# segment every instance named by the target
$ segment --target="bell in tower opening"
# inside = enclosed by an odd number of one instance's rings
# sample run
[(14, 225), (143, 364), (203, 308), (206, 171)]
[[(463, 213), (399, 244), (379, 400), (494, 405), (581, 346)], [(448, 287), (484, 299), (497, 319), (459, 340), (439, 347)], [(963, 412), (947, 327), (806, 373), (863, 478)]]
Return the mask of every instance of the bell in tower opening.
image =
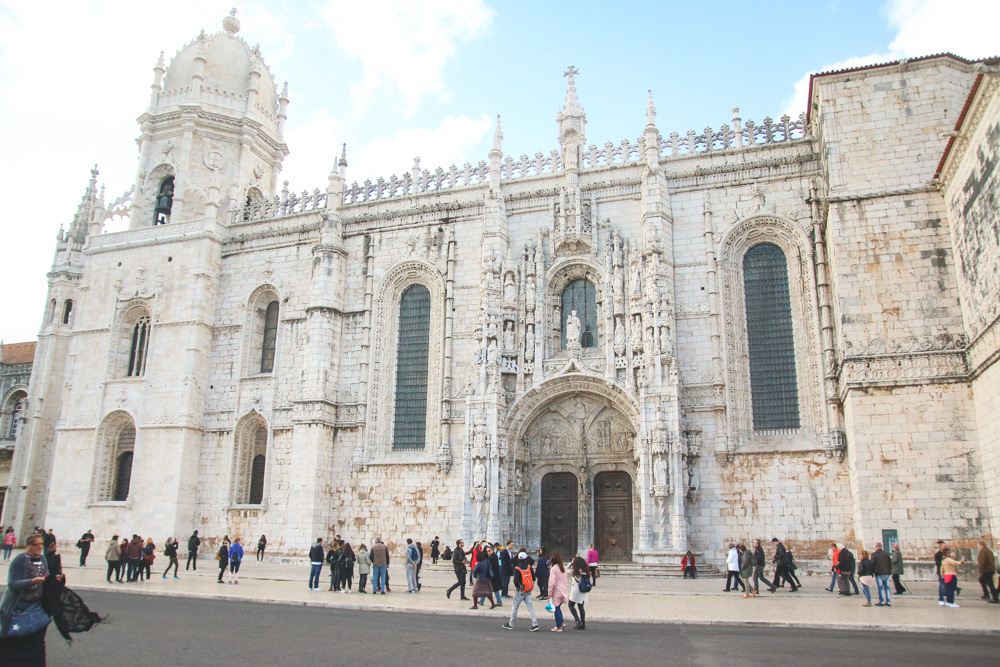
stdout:
[(156, 202), (154, 210), (154, 225), (166, 224), (171, 211), (174, 191), (174, 176), (169, 176), (162, 181), (156, 198)]

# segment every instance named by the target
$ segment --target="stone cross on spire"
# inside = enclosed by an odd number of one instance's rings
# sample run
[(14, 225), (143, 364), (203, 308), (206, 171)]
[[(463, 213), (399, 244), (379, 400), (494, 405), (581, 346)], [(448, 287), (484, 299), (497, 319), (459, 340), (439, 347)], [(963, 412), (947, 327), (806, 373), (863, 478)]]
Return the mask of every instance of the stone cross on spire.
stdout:
[(567, 86), (567, 90), (564, 113), (567, 115), (573, 115), (577, 113), (583, 113), (583, 110), (579, 103), (575, 86), (575, 76), (579, 74), (579, 70), (573, 66), (569, 66), (562, 75), (568, 79)]
[(565, 106), (557, 113), (557, 121), (559, 129), (559, 139), (562, 150), (564, 171), (575, 171), (579, 168), (579, 160), (580, 152), (585, 142), (586, 115), (583, 108), (579, 102), (575, 85), (575, 76), (579, 74), (579, 70), (575, 66), (571, 66), (562, 74), (568, 79)]

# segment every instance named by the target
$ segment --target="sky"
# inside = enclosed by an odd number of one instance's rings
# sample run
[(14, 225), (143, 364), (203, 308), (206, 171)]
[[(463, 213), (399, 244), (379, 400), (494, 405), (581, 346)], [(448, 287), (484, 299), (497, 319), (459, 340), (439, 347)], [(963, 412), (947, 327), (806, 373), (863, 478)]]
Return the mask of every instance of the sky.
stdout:
[[(505, 155), (547, 153), (557, 146), (556, 114), (565, 96), (564, 69), (578, 67), (577, 90), (588, 117), (587, 144), (638, 139), (645, 125), (646, 90), (652, 90), (661, 135), (731, 123), (733, 106), (739, 106), (744, 121), (804, 112), (809, 73), (949, 51), (967, 58), (985, 58), (999, 53), (1000, 2), (989, 0), (813, 0), (759, 4), (718, 0), (713, 3), (548, 1), (492, 0), (344, 0), (280, 1), (237, 2), (241, 38), (259, 46), (277, 84), (288, 81), (290, 101), (285, 136), (290, 152), (281, 173), (295, 191), (324, 187), (343, 142), (348, 144), (348, 182), (409, 171), (417, 155), (428, 169), (488, 159), (496, 115), (502, 118)], [(168, 4), (117, 0), (63, 0), (53, 3), (0, 0), (0, 120), (8, 157), (0, 163), (0, 277), (5, 303), (0, 319), (0, 341), (17, 342), (35, 339), (40, 326), (57, 231), (69, 226), (96, 162), (109, 202), (135, 183), (137, 118), (147, 108), (154, 65), (161, 49), (168, 59), (202, 30), (217, 33), (234, 0), (174, 0)]]

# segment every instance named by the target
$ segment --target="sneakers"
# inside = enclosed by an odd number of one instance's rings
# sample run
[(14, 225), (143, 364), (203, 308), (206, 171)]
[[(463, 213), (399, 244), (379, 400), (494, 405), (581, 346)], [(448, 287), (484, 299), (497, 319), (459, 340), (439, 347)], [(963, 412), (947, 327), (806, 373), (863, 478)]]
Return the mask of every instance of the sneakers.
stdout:
[(945, 601), (941, 600), (938, 601), (939, 606), (945, 606), (947, 603)]
[(947, 607), (954, 608), (959, 608), (961, 607), (957, 604), (953, 603), (945, 603)]
[(550, 630), (553, 632), (563, 632), (563, 627), (555, 627)]
[(532, 625), (529, 631), (531, 632), (535, 632), (539, 630), (539, 626), (537, 625)]
[(514, 628), (509, 622), (505, 622), (501, 627), (506, 630), (514, 630)]
[(162, 579), (167, 579), (167, 577), (168, 576), (164, 575), (163, 574)]

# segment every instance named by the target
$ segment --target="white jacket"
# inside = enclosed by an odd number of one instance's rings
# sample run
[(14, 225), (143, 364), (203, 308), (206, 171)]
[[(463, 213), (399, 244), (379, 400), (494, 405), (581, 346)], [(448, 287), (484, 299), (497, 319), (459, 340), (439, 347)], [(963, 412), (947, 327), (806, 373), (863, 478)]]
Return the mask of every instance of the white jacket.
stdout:
[(729, 571), (739, 571), (740, 567), (739, 563), (740, 559), (738, 550), (736, 548), (732, 548), (729, 552), (727, 558), (727, 567)]

